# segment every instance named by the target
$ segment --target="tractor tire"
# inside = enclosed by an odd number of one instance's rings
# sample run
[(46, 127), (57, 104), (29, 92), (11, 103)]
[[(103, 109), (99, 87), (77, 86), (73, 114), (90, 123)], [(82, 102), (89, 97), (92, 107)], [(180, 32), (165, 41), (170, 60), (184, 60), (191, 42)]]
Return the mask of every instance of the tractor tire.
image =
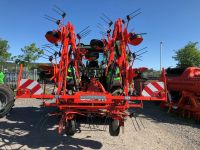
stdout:
[(75, 120), (66, 120), (65, 128), (65, 132), (67, 136), (73, 136), (75, 134), (76, 130)]
[(8, 114), (14, 105), (14, 94), (12, 90), (7, 86), (5, 85), (0, 85), (0, 118), (4, 117), (7, 113)]
[(120, 129), (119, 120), (112, 120), (112, 121), (109, 126), (109, 132), (111, 136), (118, 136), (120, 132)]

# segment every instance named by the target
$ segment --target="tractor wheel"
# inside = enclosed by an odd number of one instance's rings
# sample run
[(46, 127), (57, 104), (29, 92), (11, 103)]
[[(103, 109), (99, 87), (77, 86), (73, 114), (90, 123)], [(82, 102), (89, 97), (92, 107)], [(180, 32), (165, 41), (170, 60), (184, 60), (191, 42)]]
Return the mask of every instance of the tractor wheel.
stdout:
[(3, 85), (0, 85), (0, 118), (5, 116), (11, 109), (14, 105), (14, 94), (12, 90), (7, 86)]
[(119, 120), (112, 120), (112, 121), (109, 126), (109, 132), (111, 136), (118, 136), (120, 132), (120, 129)]
[(71, 136), (73, 136), (75, 134), (76, 130), (75, 121), (73, 120), (67, 120), (66, 119), (65, 130), (66, 135)]

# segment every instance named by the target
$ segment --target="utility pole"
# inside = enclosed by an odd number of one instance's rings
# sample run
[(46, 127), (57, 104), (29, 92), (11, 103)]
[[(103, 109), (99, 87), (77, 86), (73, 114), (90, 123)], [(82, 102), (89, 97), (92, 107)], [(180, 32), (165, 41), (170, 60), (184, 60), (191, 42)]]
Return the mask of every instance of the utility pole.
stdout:
[(162, 54), (163, 42), (161, 40), (160, 45), (160, 73), (162, 70)]

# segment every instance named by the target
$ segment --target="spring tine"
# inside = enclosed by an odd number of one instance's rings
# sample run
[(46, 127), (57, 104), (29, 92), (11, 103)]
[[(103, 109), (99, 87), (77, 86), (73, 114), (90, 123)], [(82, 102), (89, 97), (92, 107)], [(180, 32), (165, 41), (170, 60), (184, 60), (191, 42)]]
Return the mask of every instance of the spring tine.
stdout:
[(93, 127), (93, 129), (95, 129), (94, 120), (92, 116), (91, 119), (91, 123)]
[(49, 116), (47, 115), (43, 116), (41, 116), (39, 120), (34, 127), (35, 128), (37, 128), (43, 120), (47, 117)]
[(102, 130), (105, 131), (105, 128), (107, 120), (107, 115), (104, 121), (104, 125)]
[(141, 130), (140, 126), (136, 118), (138, 118), (136, 116), (134, 117), (139, 130)]
[(98, 29), (99, 28), (101, 33), (99, 34), (104, 33), (106, 36), (107, 34), (107, 32), (108, 30), (100, 24), (97, 24)]
[(92, 30), (88, 30), (88, 31), (82, 34), (81, 33), (81, 38), (82, 38), (88, 35), (91, 31)]
[(60, 24), (60, 20), (56, 20), (56, 19), (47, 15), (46, 14), (44, 18), (57, 24), (58, 26)]
[(129, 16), (130, 16), (135, 13), (141, 10), (141, 8), (138, 9), (129, 14)]
[(97, 27), (98, 26), (103, 29), (103, 25), (99, 23), (97, 23)]
[(41, 56), (42, 58), (47, 59), (49, 59), (43, 56)]
[(44, 16), (43, 18), (48, 20), (49, 21), (55, 22), (57, 21), (51, 20), (51, 19)]
[(78, 34), (80, 34), (90, 27), (91, 26), (87, 26), (87, 27), (80, 31)]
[(54, 7), (60, 11), (60, 12), (65, 13), (64, 11), (60, 9), (57, 5), (54, 5)]
[(99, 33), (104, 36), (108, 36), (107, 35), (105, 32), (100, 31)]
[(42, 54), (48, 57), (50, 57), (50, 56), (46, 54)]
[(101, 19), (107, 24), (109, 24), (109, 22), (107, 22), (104, 18), (100, 16), (100, 20)]
[(61, 15), (63, 14), (54, 8), (51, 9), (60, 15)]
[(138, 119), (142, 125), (144, 129), (145, 128), (146, 128), (140, 118), (138, 118)]
[(88, 33), (92, 30), (86, 30), (91, 26), (88, 26), (82, 30), (76, 35), (79, 40), (85, 36), (89, 34)]
[(145, 51), (139, 54), (136, 55), (139, 56), (149, 51)]
[(49, 118), (48, 114), (47, 116), (43, 121), (40, 126), (40, 130), (41, 132), (42, 128), (45, 124)]
[(56, 50), (49, 46), (45, 46), (47, 47), (55, 52), (56, 52)]
[(43, 49), (48, 48), (50, 47), (47, 45), (45, 46), (40, 47)]
[(89, 120), (89, 116), (87, 116), (86, 123), (87, 125), (88, 123), (88, 127), (85, 128), (90, 128)]
[(91, 126), (91, 115), (89, 118), (89, 129), (91, 130), (92, 129)]
[(134, 122), (133, 118), (131, 116), (131, 121), (134, 127), (135, 131), (137, 131), (137, 129)]
[(90, 131), (92, 129), (91, 126), (91, 122), (92, 124), (91, 120), (91, 116), (89, 116), (89, 127)]
[(138, 58), (134, 59), (137, 60), (143, 61), (141, 60), (143, 59)]
[(98, 129), (100, 129), (99, 126), (101, 122), (101, 118), (100, 117), (96, 117), (98, 118), (97, 124), (96, 125)]
[(48, 17), (48, 16), (47, 17), (46, 15), (42, 17), (50, 21), (56, 22), (56, 20)]
[(87, 36), (88, 34), (89, 36), (89, 32), (81, 36), (83, 38)]
[(99, 23), (98, 22), (99, 27), (100, 27), (106, 31), (107, 31), (107, 28), (103, 25)]
[(78, 34), (82, 37), (86, 34), (92, 30), (89, 30), (81, 34)]
[(58, 20), (50, 16), (46, 15), (44, 16), (55, 21), (56, 21)]
[[(102, 13), (102, 16), (103, 16), (102, 19), (104, 19), (104, 20), (107, 19), (109, 22), (107, 22), (109, 26), (111, 27), (113, 23), (112, 20), (107, 16), (104, 13)], [(104, 18), (103, 18), (104, 17)]]
[(52, 22), (55, 23), (57, 22), (46, 17), (44, 17), (44, 19), (48, 19), (47, 20)]
[(90, 33), (80, 36), (80, 40), (81, 39), (88, 35)]
[(148, 33), (138, 33), (140, 34), (136, 34), (139, 35), (146, 35)]
[(82, 122), (81, 126), (82, 128), (86, 128), (87, 118), (86, 116), (86, 122), (85, 122), (81, 120), (81, 124)]
[(48, 48), (52, 49), (55, 53), (56, 51), (56, 50), (50, 47)]
[[(143, 127), (145, 129), (146, 128), (143, 123), (140, 117), (138, 117), (138, 119), (140, 123)], [(142, 102), (142, 101), (141, 100), (141, 102)]]
[(97, 26), (100, 30), (104, 30), (104, 28), (97, 24)]
[(91, 30), (87, 30), (78, 35), (83, 36), (84, 34), (88, 34), (86, 33), (91, 32)]
[(45, 51), (49, 52), (49, 53), (54, 55), (55, 54), (46, 49), (44, 49)]
[(99, 32), (106, 35), (106, 32), (100, 31)]
[(133, 53), (137, 53), (147, 48), (148, 47), (145, 47), (141, 49)]
[(101, 29), (99, 30), (102, 31), (102, 28), (97, 25), (97, 28)]
[[(47, 46), (44, 46), (41, 48), (54, 55), (56, 55), (54, 54), (59, 52), (51, 47), (53, 47), (54, 46), (50, 46), (46, 45)], [(52, 49), (54, 52), (54, 53), (50, 51), (47, 49), (46, 48)]]
[(41, 46), (45, 46), (54, 47), (54, 46), (57, 47), (62, 46), (58, 44), (59, 45), (51, 44), (45, 44)]
[[(98, 119), (95, 119), (94, 123), (96, 130), (99, 130)], [(98, 118), (98, 116), (95, 117)]]
[(42, 47), (50, 46), (53, 47), (53, 45), (51, 44), (43, 44)]
[(106, 117), (104, 126), (104, 130), (105, 132), (107, 128), (107, 124), (109, 124), (110, 120), (108, 117)]
[(113, 21), (108, 17), (108, 16), (103, 13), (102, 14), (104, 17), (105, 18), (111, 22)]
[(103, 13), (102, 14), (104, 17), (105, 18), (110, 21), (108, 22), (110, 23), (108, 23), (110, 27), (112, 26), (113, 22), (110, 18)]
[(143, 57), (144, 56), (140, 56), (138, 57), (136, 58), (138, 59)]
[(132, 16), (130, 16), (130, 20), (131, 19), (137, 16), (143, 12), (140, 12)]
[[(132, 18), (140, 14), (142, 12), (140, 12), (136, 14), (135, 13), (141, 10), (140, 9), (140, 8), (136, 10), (126, 16), (127, 21), (129, 22)], [(124, 18), (124, 22), (125, 24), (125, 20)], [(134, 14), (136, 15), (133, 15)]]

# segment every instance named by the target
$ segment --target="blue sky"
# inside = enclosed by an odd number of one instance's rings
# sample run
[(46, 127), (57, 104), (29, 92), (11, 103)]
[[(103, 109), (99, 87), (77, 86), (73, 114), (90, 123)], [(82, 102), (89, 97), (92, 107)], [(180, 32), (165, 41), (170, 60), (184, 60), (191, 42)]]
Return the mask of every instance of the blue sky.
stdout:
[[(175, 66), (176, 62), (171, 58), (174, 54), (174, 50), (181, 48), (190, 41), (196, 42), (200, 42), (200, 0), (98, 0), (33, 0), (0, 0), (0, 38), (8, 40), (10, 47), (10, 52), (14, 55), (19, 54), (21, 48), (33, 42), (40, 46), (47, 43), (44, 36), (47, 30), (56, 29), (56, 25), (44, 19), (44, 15), (47, 14), (58, 19), (59, 16), (54, 12), (52, 10), (54, 3), (67, 12), (66, 20), (70, 20), (75, 26), (75, 31), (78, 32), (85, 27), (89, 25), (93, 32), (82, 41), (87, 44), (93, 38), (102, 38), (97, 27), (96, 28), (97, 23), (103, 23), (99, 17), (103, 12), (114, 21), (119, 17), (124, 17), (131, 12), (139, 8), (142, 8), (142, 14), (133, 19), (130, 24), (129, 29), (134, 29), (134, 31), (139, 33), (146, 32), (143, 43), (136, 47), (132, 47), (132, 51), (135, 51), (146, 46), (148, 47), (148, 53), (144, 54), (142, 60), (144, 61), (135, 61), (135, 67), (144, 66), (151, 68), (159, 69), (159, 47), (160, 41), (163, 41), (163, 67)], [(42, 58), (38, 61), (44, 61)]]

